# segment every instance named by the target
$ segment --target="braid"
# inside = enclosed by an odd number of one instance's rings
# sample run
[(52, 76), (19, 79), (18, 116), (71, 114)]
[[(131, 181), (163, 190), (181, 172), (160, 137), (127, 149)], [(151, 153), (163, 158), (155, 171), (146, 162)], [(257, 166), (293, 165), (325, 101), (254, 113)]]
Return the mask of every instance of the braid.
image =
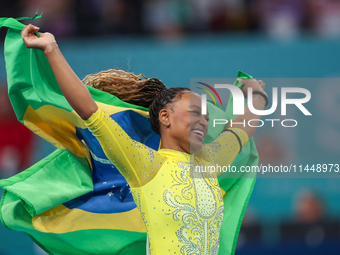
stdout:
[(147, 79), (143, 74), (137, 75), (121, 70), (117, 70), (111, 69), (109, 70), (100, 72), (97, 74), (91, 74), (86, 76), (83, 81), (87, 85), (93, 87), (99, 90), (104, 91), (118, 97), (121, 100), (133, 104), (149, 108), (150, 105), (155, 98), (158, 92), (167, 88), (159, 79), (153, 78)]

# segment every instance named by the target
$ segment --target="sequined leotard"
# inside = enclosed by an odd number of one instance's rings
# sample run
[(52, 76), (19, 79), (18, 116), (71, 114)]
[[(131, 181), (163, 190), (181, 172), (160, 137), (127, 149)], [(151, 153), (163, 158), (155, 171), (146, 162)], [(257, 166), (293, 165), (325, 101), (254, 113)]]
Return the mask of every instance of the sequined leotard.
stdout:
[(152, 255), (178, 254), (217, 254), (219, 246), (219, 234), (224, 215), (224, 208), (223, 197), (215, 174), (207, 172), (193, 172), (193, 166), (204, 166), (216, 164), (228, 166), (234, 159), (242, 146), (248, 142), (248, 135), (242, 129), (234, 129), (224, 132), (212, 143), (203, 145), (202, 149), (192, 155), (182, 152), (165, 149), (156, 151), (130, 138), (112, 118), (100, 109), (84, 122), (100, 143), (109, 160), (114, 164), (125, 178), (130, 186), (135, 202), (141, 213), (148, 233), (149, 248)]

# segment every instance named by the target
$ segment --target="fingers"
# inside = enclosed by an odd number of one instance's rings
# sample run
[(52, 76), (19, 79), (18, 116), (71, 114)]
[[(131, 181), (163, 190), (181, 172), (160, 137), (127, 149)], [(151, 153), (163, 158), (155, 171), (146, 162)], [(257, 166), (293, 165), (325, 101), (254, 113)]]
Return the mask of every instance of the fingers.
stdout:
[(259, 82), (255, 79), (249, 79), (237, 78), (237, 81), (242, 84), (244, 84), (250, 81), (252, 81)]
[[(241, 84), (245, 84), (250, 81), (252, 81), (249, 79), (247, 79), (237, 78), (237, 81)], [(265, 83), (261, 80), (252, 79), (253, 82), (254, 81), (261, 85), (262, 89), (263, 88), (265, 87)]]
[(21, 36), (23, 39), (27, 37), (29, 34), (33, 34), (33, 33), (38, 31), (41, 28), (31, 25), (33, 24), (28, 24), (30, 25), (25, 26), (21, 32)]
[(245, 84), (245, 82), (246, 80), (241, 78), (237, 78), (237, 81), (241, 84)]
[(261, 86), (264, 90), (265, 84), (262, 80), (261, 80), (257, 82), (261, 85)]
[(21, 37), (23, 38), (27, 37), (28, 33), (30, 29), (31, 23), (30, 25), (26, 25), (21, 32)]

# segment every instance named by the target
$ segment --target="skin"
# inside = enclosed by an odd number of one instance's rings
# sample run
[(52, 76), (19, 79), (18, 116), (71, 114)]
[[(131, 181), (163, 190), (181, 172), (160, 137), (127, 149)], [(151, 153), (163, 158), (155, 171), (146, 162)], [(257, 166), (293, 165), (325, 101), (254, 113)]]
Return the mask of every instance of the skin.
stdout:
[[(193, 130), (198, 129), (202, 131), (206, 135), (208, 131), (208, 126), (207, 119), (210, 117), (201, 115), (201, 96), (192, 92), (182, 94), (181, 99), (170, 104), (160, 111), (159, 115), (161, 138), (162, 143), (161, 148), (185, 152), (190, 154), (194, 153), (202, 147), (203, 137), (193, 132)], [(98, 108), (91, 95), (86, 87), (73, 71), (61, 53), (53, 35), (49, 33), (40, 33), (40, 38), (34, 34), (40, 29), (30, 24), (22, 30), (21, 35), (27, 48), (32, 48), (39, 49), (43, 51), (51, 67), (63, 94), (71, 106), (78, 114), (84, 120), (88, 119)], [(263, 89), (265, 85), (262, 81), (238, 79), (240, 83), (246, 84), (242, 88), (245, 97), (250, 86), (254, 91), (261, 91), (266, 95)], [(252, 119), (258, 119), (258, 116), (251, 113), (246, 105), (244, 115), (237, 116), (232, 120), (239, 122)], [(253, 97), (253, 104), (256, 109), (261, 110), (265, 108), (265, 100), (261, 95), (255, 94)], [(250, 139), (256, 131), (256, 127), (240, 126), (236, 128), (243, 129), (247, 134)], [(225, 128), (230, 128), (230, 122)], [(257, 122), (252, 124), (256, 126)]]

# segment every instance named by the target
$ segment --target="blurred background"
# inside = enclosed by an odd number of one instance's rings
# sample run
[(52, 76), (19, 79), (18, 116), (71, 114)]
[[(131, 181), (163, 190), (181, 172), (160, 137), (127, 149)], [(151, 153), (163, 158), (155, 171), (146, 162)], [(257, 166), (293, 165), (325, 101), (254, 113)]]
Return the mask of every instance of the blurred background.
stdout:
[[(239, 69), (266, 82), (268, 94), (272, 94), (270, 86), (297, 86), (309, 89), (313, 99), (305, 106), (314, 115), (306, 118), (298, 109), (288, 108), (289, 116), (299, 121), (298, 127), (289, 129), (262, 127), (255, 133), (255, 140), (262, 164), (339, 164), (340, 152), (340, 88), (339, 84), (340, 70), (340, 1), (335, 0), (60, 0), (1, 0), (0, 17), (32, 17), (36, 12), (43, 13), (42, 18), (31, 22), (44, 30), (54, 34), (63, 53), (78, 76), (82, 79), (88, 74), (112, 68), (117, 68), (161, 79), (168, 87), (177, 86), (190, 87), (190, 78), (235, 78)], [(258, 178), (247, 209), (240, 233), (236, 254), (291, 254), (340, 254), (340, 178)], [(7, 96), (5, 65), (2, 46), (5, 35), (5, 28), (0, 32), (2, 44), (0, 51), (0, 178), (7, 178), (25, 169), (52, 152), (55, 148), (36, 136), (17, 121)], [(8, 231), (0, 224), (0, 255), (45, 254), (24, 234)], [(293, 81), (282, 78), (301, 78)]]

